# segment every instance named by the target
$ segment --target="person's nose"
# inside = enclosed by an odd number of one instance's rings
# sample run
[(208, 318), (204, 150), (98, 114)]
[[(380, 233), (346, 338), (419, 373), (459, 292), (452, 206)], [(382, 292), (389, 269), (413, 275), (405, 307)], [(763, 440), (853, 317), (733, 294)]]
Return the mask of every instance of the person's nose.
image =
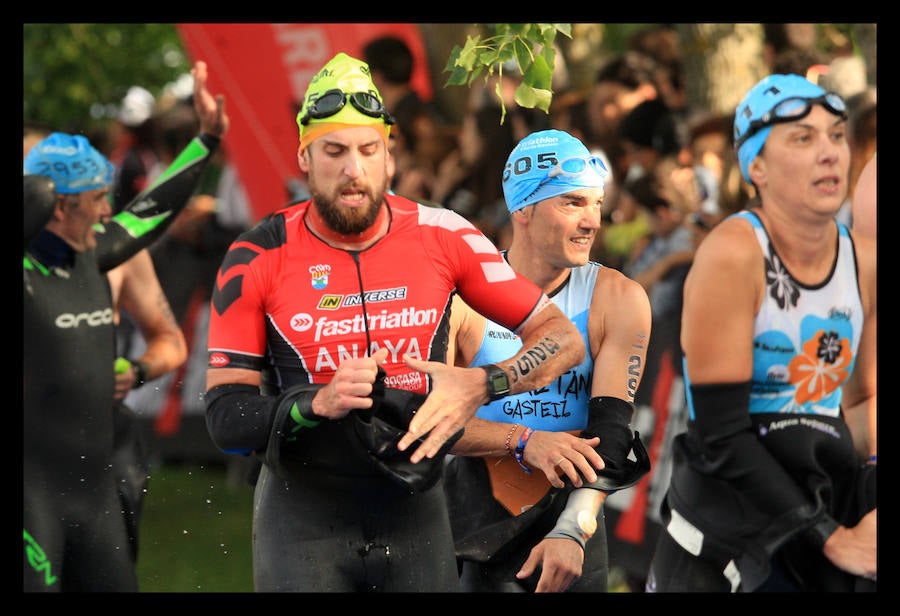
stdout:
[(580, 225), (583, 229), (591, 231), (596, 231), (600, 229), (602, 222), (602, 208), (598, 205), (592, 205), (583, 208), (582, 215), (580, 219)]
[(823, 163), (834, 164), (839, 160), (842, 153), (846, 151), (849, 159), (849, 149), (845, 141), (836, 141), (831, 138), (830, 134), (825, 133), (821, 140), (822, 146), (820, 152), (820, 159)]
[(344, 167), (344, 173), (351, 178), (356, 178), (362, 175), (362, 162), (358, 154), (350, 153), (346, 161)]

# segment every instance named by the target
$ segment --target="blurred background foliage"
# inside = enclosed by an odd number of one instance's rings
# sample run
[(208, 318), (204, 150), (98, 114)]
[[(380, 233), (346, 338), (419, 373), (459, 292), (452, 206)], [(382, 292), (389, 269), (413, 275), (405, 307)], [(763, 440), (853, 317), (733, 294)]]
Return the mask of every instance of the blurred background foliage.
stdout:
[[(142, 85), (158, 97), (166, 86), (190, 70), (190, 62), (173, 23), (25, 23), (23, 27), (23, 118), (25, 122), (35, 122), (70, 132), (88, 132), (109, 119), (130, 86)], [(576, 23), (571, 26), (572, 37), (560, 35), (555, 38), (574, 87), (583, 87), (605, 60), (625, 49), (629, 39), (635, 32), (657, 24), (635, 23)], [(487, 36), (510, 24), (420, 24), (430, 59), (435, 94), (438, 98), (459, 96), (465, 88), (447, 86), (448, 73), (442, 72), (454, 46), (463, 46), (469, 34)], [(828, 53), (848, 45), (858, 47), (853, 35), (858, 24), (817, 23), (817, 47)]]
[(45, 24), (24, 24), (23, 29), (23, 115), (25, 121), (39, 122), (67, 132), (89, 131), (91, 122), (101, 123), (107, 120), (132, 85), (142, 85), (155, 94), (161, 92), (165, 85), (190, 70), (190, 63), (174, 24), (85, 24), (49, 23)]

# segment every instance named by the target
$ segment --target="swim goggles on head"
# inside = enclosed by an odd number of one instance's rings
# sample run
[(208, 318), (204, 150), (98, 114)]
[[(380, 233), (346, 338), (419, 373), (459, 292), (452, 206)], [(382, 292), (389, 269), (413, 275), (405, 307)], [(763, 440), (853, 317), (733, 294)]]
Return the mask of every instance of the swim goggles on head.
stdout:
[(348, 99), (359, 112), (374, 118), (383, 118), (385, 124), (391, 125), (395, 123), (395, 119), (387, 110), (379, 99), (371, 92), (360, 92), (346, 93), (339, 89), (331, 89), (310, 101), (306, 112), (300, 120), (301, 125), (307, 125), (311, 119), (321, 119), (330, 117), (338, 113), (345, 105)]
[(787, 98), (777, 104), (759, 118), (751, 121), (743, 135), (738, 134), (739, 129), (735, 126), (735, 149), (739, 149), (747, 140), (762, 129), (777, 123), (789, 122), (801, 119), (807, 116), (815, 104), (821, 104), (828, 111), (846, 120), (848, 116), (845, 101), (837, 94), (833, 92), (828, 92), (821, 96), (812, 98), (796, 97)]
[(600, 158), (596, 156), (582, 157), (575, 156), (565, 159), (556, 164), (548, 173), (545, 179), (541, 181), (540, 186), (559, 176), (564, 176), (577, 177), (583, 174), (590, 169), (604, 178), (609, 174), (608, 170)]

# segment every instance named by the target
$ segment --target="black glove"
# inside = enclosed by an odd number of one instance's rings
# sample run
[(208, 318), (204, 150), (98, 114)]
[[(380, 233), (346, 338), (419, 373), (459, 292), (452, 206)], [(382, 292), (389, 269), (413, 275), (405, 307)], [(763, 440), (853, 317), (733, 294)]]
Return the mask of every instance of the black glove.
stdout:
[(370, 410), (353, 413), (354, 428), (376, 467), (394, 481), (414, 492), (421, 492), (433, 487), (442, 474), (443, 461), (446, 454), (463, 433), (463, 428), (449, 438), (433, 458), (424, 458), (414, 465), (409, 458), (423, 440), (418, 439), (404, 452), (397, 450), (397, 444), (407, 431), (411, 420), (428, 395), (385, 387), (384, 382), (385, 372), (379, 367), (379, 374), (374, 384), (372, 396), (374, 404)]
[(585, 483), (584, 487), (605, 491), (610, 494), (616, 491), (630, 487), (638, 483), (643, 476), (648, 473), (651, 467), (650, 458), (639, 437), (639, 433), (635, 431), (631, 445), (631, 449), (635, 456), (636, 460), (625, 459), (623, 463), (604, 456), (605, 468), (597, 473), (599, 478), (591, 483)]

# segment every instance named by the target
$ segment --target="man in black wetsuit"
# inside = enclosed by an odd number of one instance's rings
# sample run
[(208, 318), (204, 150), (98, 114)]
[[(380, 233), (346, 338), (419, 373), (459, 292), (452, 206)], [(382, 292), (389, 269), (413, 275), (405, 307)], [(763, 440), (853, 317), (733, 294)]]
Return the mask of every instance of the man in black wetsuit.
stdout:
[[(544, 386), (584, 358), (584, 344), (575, 326), (537, 285), (515, 272), (478, 228), (453, 211), (421, 204), (387, 191), (395, 167), (388, 148), (392, 119), (371, 79), (367, 64), (340, 52), (312, 78), (297, 120), (300, 131), (298, 166), (307, 179), (312, 198), (277, 210), (233, 242), (220, 268), (210, 306), (207, 423), (212, 441), (224, 452), (255, 457), (263, 463), (254, 492), (253, 533), (254, 589), (261, 592), (451, 592), (459, 588), (455, 554), (440, 474), (446, 451), (478, 407), (490, 400)], [(522, 350), (489, 366), (463, 368), (446, 365), (450, 305), (457, 292), (468, 304), (521, 336)]]
[(25, 159), (24, 292), (23, 587), (26, 592), (92, 591), (126, 592), (139, 590), (112, 466), (115, 333), (109, 283), (105, 273), (157, 239), (187, 202), (228, 125), (223, 97), (213, 97), (206, 88), (206, 64), (199, 61), (194, 68), (194, 98), (202, 130), (157, 182), (106, 223), (100, 222), (110, 216), (111, 165), (84, 137), (54, 133), (35, 146)]

